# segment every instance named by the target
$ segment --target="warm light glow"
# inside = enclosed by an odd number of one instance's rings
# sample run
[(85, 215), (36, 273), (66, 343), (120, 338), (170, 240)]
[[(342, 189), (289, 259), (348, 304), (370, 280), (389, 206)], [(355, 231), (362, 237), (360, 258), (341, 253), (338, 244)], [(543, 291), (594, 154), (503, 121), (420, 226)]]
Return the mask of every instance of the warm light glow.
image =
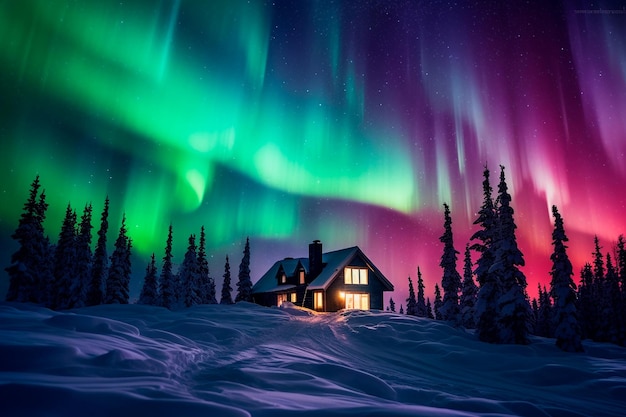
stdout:
[(340, 291), (339, 293), (339, 297), (342, 299), (344, 299), (346, 294), (345, 293), (344, 291)]

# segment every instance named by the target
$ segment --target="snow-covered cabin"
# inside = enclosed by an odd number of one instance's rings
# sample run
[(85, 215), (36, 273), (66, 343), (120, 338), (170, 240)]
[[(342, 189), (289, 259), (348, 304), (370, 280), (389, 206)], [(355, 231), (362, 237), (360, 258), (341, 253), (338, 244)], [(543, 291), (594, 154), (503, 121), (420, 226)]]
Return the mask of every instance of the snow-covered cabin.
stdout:
[(357, 246), (325, 253), (322, 252), (322, 244), (318, 239), (309, 244), (309, 258), (286, 258), (276, 262), (256, 283), (253, 288), (253, 298), (256, 303), (266, 306), (279, 306), (284, 302), (290, 302), (296, 305), (320, 311), (331, 312), (343, 309), (383, 309), (383, 291), (394, 291), (393, 285)]

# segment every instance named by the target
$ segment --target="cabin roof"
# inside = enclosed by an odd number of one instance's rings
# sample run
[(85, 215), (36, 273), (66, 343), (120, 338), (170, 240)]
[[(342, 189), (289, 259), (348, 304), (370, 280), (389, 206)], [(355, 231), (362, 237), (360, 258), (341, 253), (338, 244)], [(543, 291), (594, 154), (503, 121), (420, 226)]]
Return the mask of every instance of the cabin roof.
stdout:
[[(308, 289), (326, 289), (334, 279), (340, 271), (350, 263), (355, 257), (360, 256), (375, 273), (382, 282), (386, 290), (393, 291), (393, 286), (371, 261), (365, 255), (358, 246), (354, 246), (347, 248), (321, 254), (322, 258), (323, 268), (319, 275), (308, 285)], [(253, 293), (260, 293), (285, 291), (296, 287), (295, 285), (285, 284), (279, 284), (276, 278), (281, 266), (287, 277), (293, 276), (296, 271), (299, 264), (309, 273), (309, 258), (286, 258), (275, 263), (259, 280), (253, 287)]]

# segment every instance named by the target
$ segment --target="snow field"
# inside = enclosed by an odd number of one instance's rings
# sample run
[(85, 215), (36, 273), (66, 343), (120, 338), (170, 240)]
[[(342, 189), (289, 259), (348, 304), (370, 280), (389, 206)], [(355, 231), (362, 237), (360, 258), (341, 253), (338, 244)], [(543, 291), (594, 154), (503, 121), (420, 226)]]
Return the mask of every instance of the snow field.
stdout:
[(565, 353), (554, 347), (554, 339), (532, 338), (532, 345), (492, 345), (479, 342), (472, 333), (437, 321), (383, 312), (359, 311), (319, 314), (288, 305), (284, 308), (266, 308), (246, 303), (199, 306), (174, 312), (158, 307), (135, 305), (110, 305), (58, 312), (27, 304), (0, 303), (0, 402), (3, 416), (235, 416), (431, 416), (435, 415), (452, 416), (617, 416), (626, 414), (626, 348), (585, 341), (586, 354)]

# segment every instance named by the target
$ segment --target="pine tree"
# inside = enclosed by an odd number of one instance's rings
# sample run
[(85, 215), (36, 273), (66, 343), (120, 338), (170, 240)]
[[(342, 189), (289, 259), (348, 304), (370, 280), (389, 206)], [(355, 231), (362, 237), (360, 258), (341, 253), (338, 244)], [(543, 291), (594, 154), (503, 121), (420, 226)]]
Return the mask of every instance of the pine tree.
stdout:
[(160, 305), (166, 308), (171, 309), (176, 307), (177, 300), (176, 296), (175, 279), (173, 272), (172, 255), (172, 226), (170, 223), (165, 250), (165, 254), (163, 258), (163, 264), (160, 279), (160, 289), (159, 293), (160, 297)]
[(626, 246), (626, 242), (623, 235), (618, 236), (616, 261), (620, 285), (620, 307), (618, 313), (620, 320), (619, 344), (623, 346), (626, 345)]
[(252, 302), (252, 282), (250, 276), (250, 255), (249, 238), (247, 238), (244, 250), (243, 255), (239, 268), (239, 272), (238, 276), (236, 302), (243, 301)]
[(434, 316), (436, 320), (442, 320), (443, 318), (441, 313), (441, 309), (443, 304), (440, 288), (438, 284), (435, 284), (435, 288), (434, 309)]
[(596, 323), (595, 310), (593, 296), (593, 273), (591, 264), (586, 263), (581, 271), (581, 280), (578, 293), (577, 309), (580, 313), (580, 319), (582, 334), (582, 338), (595, 338), (596, 330)]
[(117, 239), (115, 243), (115, 248), (110, 260), (110, 266), (106, 283), (106, 290), (104, 304), (128, 304), (129, 300), (130, 262), (130, 249), (131, 245), (130, 240), (126, 235), (125, 216), (124, 214)]
[(422, 317), (428, 317), (425, 300), (425, 287), (420, 268), (418, 265), (417, 270), (417, 285), (418, 289), (417, 294), (417, 301), (416, 305), (417, 311), (417, 316)]
[(227, 255), (225, 265), (225, 271), (223, 277), (223, 284), (221, 293), (221, 297), (220, 304), (233, 304), (231, 293), (232, 292), (230, 270), (229, 259)]
[(435, 317), (433, 313), (433, 310), (431, 305), (430, 298), (427, 298), (426, 301), (426, 306), (427, 318), (431, 319), (435, 319)]
[(554, 301), (553, 315), (556, 326), (554, 333), (556, 340), (556, 344), (560, 349), (570, 352), (583, 352), (583, 347), (581, 341), (581, 332), (576, 310), (576, 286), (572, 278), (573, 274), (573, 268), (566, 252), (567, 247), (565, 243), (569, 240), (566, 236), (562, 218), (556, 206), (552, 206), (552, 213), (555, 220), (555, 227), (552, 236), (554, 251), (551, 257), (552, 264), (550, 290), (550, 294)]
[(464, 327), (468, 329), (475, 329), (475, 323), (474, 312), (478, 288), (473, 279), (472, 263), (469, 245), (466, 245), (464, 256), (464, 275), (462, 289), (462, 294), (460, 299), (461, 321)]
[(395, 303), (392, 297), (390, 297), (389, 302), (389, 307), (388, 307), (390, 312), (396, 312)]
[(475, 271), (476, 277), (479, 287), (475, 307), (476, 334), (481, 341), (492, 343), (498, 342), (499, 338), (497, 323), (497, 304), (500, 294), (500, 290), (496, 276), (490, 273), (491, 268), (495, 259), (495, 249), (493, 245), (496, 236), (497, 218), (496, 208), (492, 196), (492, 188), (489, 181), (490, 173), (486, 166), (483, 172), (484, 179), (482, 184), (484, 200), (474, 223), (482, 228), (472, 235), (471, 240), (478, 241), (469, 248), (479, 253)]
[(76, 254), (75, 275), (70, 290), (69, 308), (75, 308), (83, 307), (86, 305), (88, 288), (90, 284), (92, 262), (91, 243), (92, 237), (91, 232), (92, 206), (89, 204), (85, 206), (78, 232), (76, 239)]
[(416, 303), (416, 299), (413, 284), (411, 279), (409, 275), (408, 279), (409, 296), (406, 300), (406, 314), (409, 315), (415, 316), (417, 314)]
[(603, 291), (603, 298), (605, 301), (603, 305), (604, 309), (601, 313), (601, 321), (605, 326), (605, 341), (612, 343), (619, 343), (621, 322), (619, 314), (621, 307), (620, 302), (621, 302), (619, 282), (619, 278), (616, 270), (613, 265), (611, 256), (607, 252), (606, 259), (606, 272)]
[(199, 246), (198, 249), (198, 261), (200, 272), (200, 284), (201, 304), (217, 304), (215, 283), (213, 279), (209, 274), (209, 268), (206, 250), (206, 239), (204, 226), (201, 227)]
[(404, 311), (402, 303), (400, 306), (399, 313), (400, 314), (404, 315), (405, 314)]
[(72, 283), (76, 272), (75, 265), (76, 267), (76, 212), (72, 210), (70, 203), (68, 205), (56, 248), (54, 267), (54, 293), (51, 304), (54, 309), (66, 309), (71, 308), (70, 300)]
[(538, 306), (535, 321), (535, 334), (544, 337), (553, 337), (552, 322), (553, 317), (552, 312), (552, 305), (549, 292), (545, 288), (538, 284)]
[(608, 342), (608, 324), (605, 320), (609, 308), (609, 302), (605, 295), (605, 268), (604, 259), (598, 237), (594, 236), (594, 251), (592, 255), (594, 259), (593, 264), (593, 284), (591, 288), (593, 312), (593, 319), (595, 331), (593, 338), (594, 341), (604, 342)]
[(103, 304), (105, 291), (104, 287), (108, 270), (107, 239), (108, 223), (109, 199), (107, 195), (101, 217), (101, 221), (100, 228), (98, 232), (98, 238), (93, 257), (93, 264), (91, 272), (91, 281), (87, 293), (86, 305), (91, 306)]
[(444, 246), (443, 253), (440, 262), (440, 266), (443, 270), (442, 285), (443, 293), (443, 300), (440, 312), (442, 319), (456, 324), (460, 324), (459, 290), (461, 290), (461, 278), (456, 268), (457, 254), (459, 253), (454, 247), (453, 240), (452, 223), (449, 206), (444, 203), (444, 232), (440, 239)]
[(518, 267), (525, 264), (522, 254), (517, 245), (515, 233), (516, 226), (513, 217), (514, 211), (510, 204), (511, 200), (505, 178), (503, 165), (501, 166), (498, 201), (498, 236), (494, 243), (496, 254), (495, 261), (488, 274), (494, 274), (500, 286), (500, 296), (497, 302), (497, 306), (499, 335), (498, 342), (503, 343), (528, 344), (531, 330), (531, 311), (526, 292), (527, 281), (524, 275)]
[(151, 261), (146, 268), (146, 272), (143, 285), (138, 302), (138, 304), (149, 305), (155, 306), (158, 305), (158, 293), (157, 270), (154, 252), (151, 257)]
[(188, 248), (185, 254), (184, 259), (179, 272), (180, 280), (183, 290), (184, 303), (187, 308), (201, 303), (200, 293), (200, 271), (197, 259), (197, 248), (195, 242), (195, 235), (191, 234), (189, 238), (188, 243)]
[(26, 202), (17, 227), (11, 238), (18, 242), (19, 248), (11, 257), (11, 264), (5, 268), (9, 277), (9, 287), (6, 297), (7, 301), (46, 303), (47, 294), (43, 291), (48, 285), (45, 281), (50, 279), (51, 273), (46, 267), (46, 260), (49, 245), (47, 240), (44, 236), (43, 221), (45, 217), (45, 212), (48, 206), (45, 202), (45, 192), (42, 191), (37, 201), (38, 192), (40, 185), (38, 174), (31, 184), (29, 196)]

